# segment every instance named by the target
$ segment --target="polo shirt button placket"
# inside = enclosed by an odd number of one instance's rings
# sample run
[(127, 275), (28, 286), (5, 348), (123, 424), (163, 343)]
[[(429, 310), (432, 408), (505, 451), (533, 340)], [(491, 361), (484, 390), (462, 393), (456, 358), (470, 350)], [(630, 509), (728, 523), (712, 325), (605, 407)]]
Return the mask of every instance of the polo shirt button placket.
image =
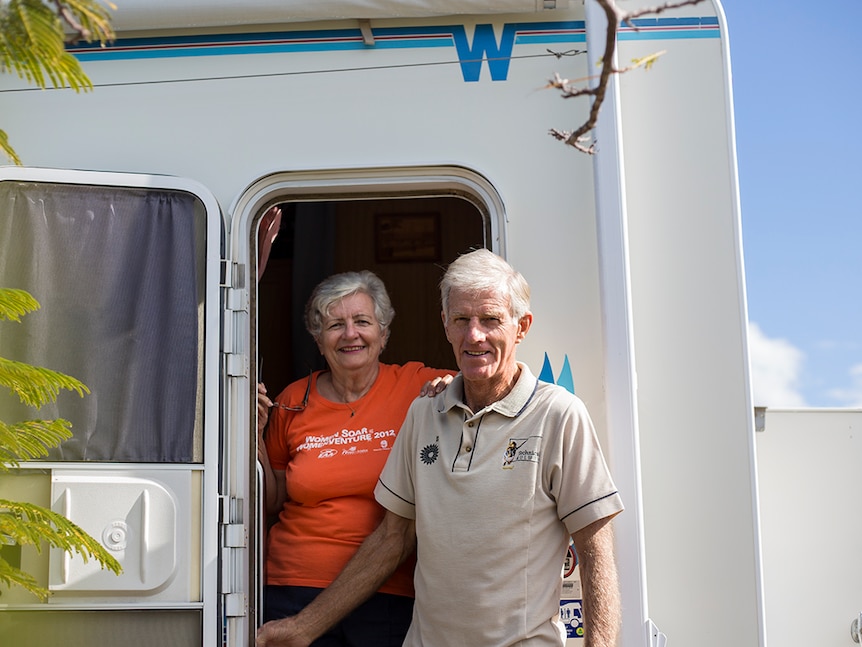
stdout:
[(458, 459), (456, 462), (458, 470), (468, 471), (470, 464), (470, 456), (475, 445), (475, 433), (477, 426), (476, 420), (465, 420), (463, 428), (462, 443)]

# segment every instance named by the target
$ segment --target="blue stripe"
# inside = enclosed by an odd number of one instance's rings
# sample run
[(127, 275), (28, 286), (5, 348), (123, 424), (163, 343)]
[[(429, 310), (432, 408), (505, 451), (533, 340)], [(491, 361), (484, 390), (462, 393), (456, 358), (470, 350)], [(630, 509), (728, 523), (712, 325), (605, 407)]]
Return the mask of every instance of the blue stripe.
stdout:
[(452, 37), (435, 39), (424, 39), (420, 42), (412, 41), (379, 41), (373, 46), (367, 46), (361, 41), (298, 43), (274, 43), (270, 44), (256, 43), (236, 43), (221, 45), (193, 46), (175, 46), (150, 48), (114, 50), (106, 50), (78, 53), (74, 55), (81, 61), (96, 61), (148, 59), (232, 55), (340, 51), (377, 50), (411, 48), (437, 48), (453, 46)]
[(128, 38), (118, 39), (114, 45), (108, 45), (106, 48), (85, 44), (67, 46), (67, 50), (73, 53), (79, 50), (106, 51), (118, 46), (127, 47), (148, 47), (169, 45), (222, 44), (238, 43), (251, 41), (282, 40), (357, 38), (361, 40), (361, 32), (357, 29), (347, 29), (333, 30), (327, 30), (275, 32), (262, 32), (239, 34), (225, 34), (160, 37)]
[(515, 44), (527, 44), (582, 43), (586, 43), (586, 34), (573, 34), (536, 35), (520, 35), (516, 37)]
[(689, 39), (703, 39), (720, 38), (719, 31), (713, 31), (699, 30), (697, 31), (673, 31), (651, 32), (635, 32), (621, 33), (617, 36), (619, 41), (639, 41), (662, 40)]
[(641, 41), (659, 40), (720, 38), (718, 17), (701, 17), (667, 18), (656, 17), (636, 19), (631, 22), (642, 31), (635, 30), (624, 25), (619, 29), (618, 40), (623, 41)]
[[(239, 55), (256, 54), (454, 48), (464, 82), (478, 82), (486, 66), (491, 81), (507, 81), (510, 62), (519, 57), (513, 50), (515, 45), (567, 45), (586, 42), (585, 21), (560, 21), (556, 22), (507, 23), (498, 28), (489, 23), (475, 24), (471, 40), (464, 25), (399, 27), (374, 29), (375, 46), (365, 45), (360, 29), (273, 32), (119, 39), (115, 44), (103, 48), (89, 45), (68, 46), (68, 50), (82, 62)], [(720, 38), (717, 18), (639, 18), (635, 23), (641, 30), (624, 27), (620, 30), (619, 41)]]
[(119, 50), (104, 52), (92, 52), (76, 54), (76, 58), (82, 61), (130, 60), (145, 59), (195, 57), (210, 56), (295, 52), (350, 51), (368, 49), (362, 42), (329, 42), (327, 43), (288, 44), (274, 44), (270, 45), (258, 44), (234, 44), (221, 46), (193, 47), (186, 47), (146, 49)]
[[(456, 38), (466, 32), (463, 25), (385, 28), (373, 29), (376, 40), (375, 46), (365, 46), (360, 29), (316, 30), (210, 35), (134, 38), (121, 39), (103, 48), (86, 44), (69, 46), (67, 50), (82, 61), (166, 58), (252, 54), (352, 51), (375, 49), (417, 49), (454, 47)], [(691, 18), (654, 18), (638, 19), (633, 22), (645, 30), (640, 32), (624, 27), (620, 30), (619, 40), (694, 39), (719, 37), (718, 21), (715, 17)], [(503, 39), (515, 37), (508, 45), (585, 43), (585, 21), (560, 21), (556, 22), (517, 23), (506, 24), (503, 29)], [(478, 25), (486, 43), (489, 25)], [(499, 41), (499, 49), (508, 49), (505, 42)]]
[(416, 48), (428, 48), (449, 47), (453, 47), (453, 41), (451, 37), (445, 38), (433, 39), (424, 39), (420, 42), (399, 40), (395, 41), (375, 41), (376, 44), (368, 49), (393, 49)]
[(644, 18), (636, 19), (632, 21), (636, 26), (641, 27), (653, 26), (662, 27), (697, 26), (719, 27), (718, 17), (698, 17), (676, 18), (667, 18), (657, 17), (655, 18)]

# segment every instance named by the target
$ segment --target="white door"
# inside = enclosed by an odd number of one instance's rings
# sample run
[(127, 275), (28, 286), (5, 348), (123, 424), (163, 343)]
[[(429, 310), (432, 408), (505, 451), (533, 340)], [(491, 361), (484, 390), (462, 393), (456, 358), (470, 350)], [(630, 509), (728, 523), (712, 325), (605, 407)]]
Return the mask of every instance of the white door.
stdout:
[(24, 407), (11, 396), (0, 398), (0, 420), (7, 422), (35, 418), (65, 418), (72, 423), (73, 436), (43, 460), (25, 462), (20, 471), (1, 475), (0, 497), (32, 501), (61, 512), (102, 543), (124, 568), (119, 577), (60, 549), (6, 551), (10, 562), (33, 574), (52, 594), (45, 603), (21, 589), (4, 589), (0, 598), (0, 636), (19, 647), (53, 644), (133, 644), (137, 646), (214, 645), (224, 637), (225, 615), (243, 613), (242, 587), (231, 580), (228, 564), (243, 547), (243, 534), (230, 526), (232, 503), (221, 457), (221, 423), (232, 414), (219, 395), (223, 361), (220, 351), (223, 222), (218, 205), (208, 190), (194, 182), (172, 177), (42, 169), (0, 168), (0, 286), (28, 290), (42, 306), (13, 326), (6, 321), (0, 339), (0, 356), (61, 371), (85, 382), (90, 394), (61, 393), (56, 402), (37, 411)]

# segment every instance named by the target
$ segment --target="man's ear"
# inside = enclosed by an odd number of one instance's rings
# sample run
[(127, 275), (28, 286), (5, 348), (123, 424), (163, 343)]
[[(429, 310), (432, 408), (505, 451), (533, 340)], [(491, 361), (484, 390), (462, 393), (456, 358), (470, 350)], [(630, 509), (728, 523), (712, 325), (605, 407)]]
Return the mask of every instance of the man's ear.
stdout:
[(533, 317), (532, 313), (528, 311), (521, 318), (518, 322), (518, 330), (516, 339), (516, 343), (520, 343), (526, 336), (530, 328), (532, 323)]

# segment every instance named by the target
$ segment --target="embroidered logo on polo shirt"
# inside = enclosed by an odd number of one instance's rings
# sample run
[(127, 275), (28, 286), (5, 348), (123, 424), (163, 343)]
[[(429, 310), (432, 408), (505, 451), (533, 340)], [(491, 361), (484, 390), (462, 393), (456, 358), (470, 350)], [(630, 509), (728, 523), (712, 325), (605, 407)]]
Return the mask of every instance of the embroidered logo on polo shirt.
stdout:
[(534, 436), (527, 438), (510, 438), (504, 453), (502, 464), (502, 469), (513, 469), (515, 464), (519, 462), (529, 462), (538, 463), (540, 458), (540, 442), (541, 438), (538, 436)]
[(420, 452), (420, 460), (426, 465), (430, 465), (436, 462), (439, 455), (439, 447), (436, 443), (425, 446)]

